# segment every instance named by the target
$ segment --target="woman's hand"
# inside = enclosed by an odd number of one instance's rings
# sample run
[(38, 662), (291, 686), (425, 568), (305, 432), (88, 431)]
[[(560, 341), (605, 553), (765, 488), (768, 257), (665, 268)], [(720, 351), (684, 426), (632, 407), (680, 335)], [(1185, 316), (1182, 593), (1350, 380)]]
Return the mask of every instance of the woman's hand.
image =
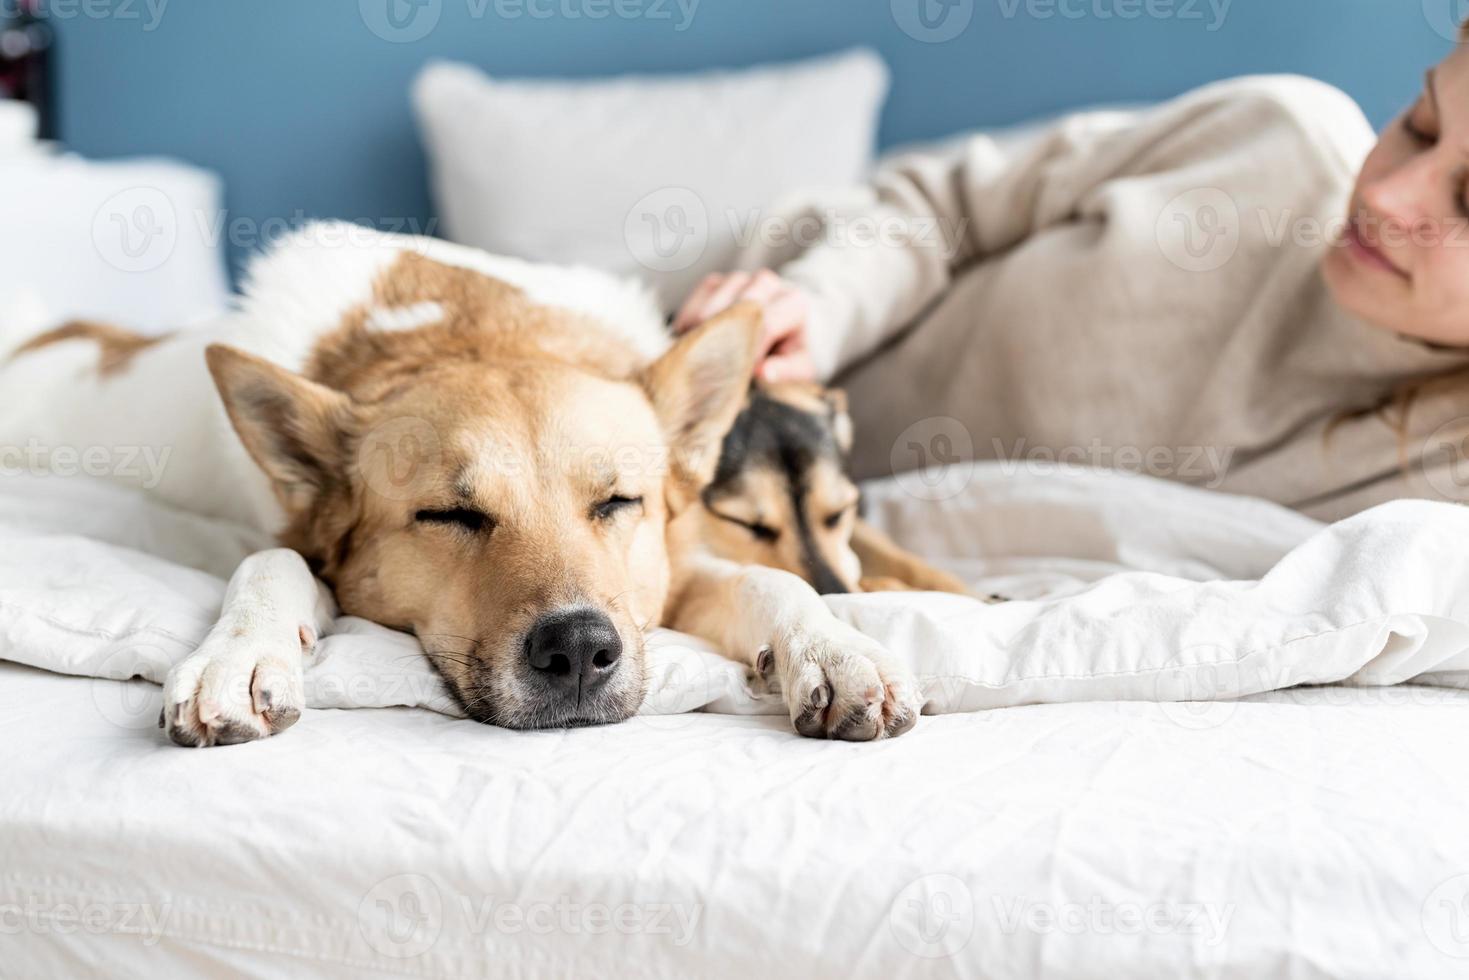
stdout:
[(711, 275), (705, 278), (687, 299), (674, 319), (673, 328), (677, 333), (685, 332), (743, 300), (759, 304), (763, 313), (763, 329), (754, 376), (772, 382), (815, 381), (815, 368), (807, 345), (806, 328), (810, 307), (808, 298), (799, 288), (766, 268), (753, 273), (739, 272)]

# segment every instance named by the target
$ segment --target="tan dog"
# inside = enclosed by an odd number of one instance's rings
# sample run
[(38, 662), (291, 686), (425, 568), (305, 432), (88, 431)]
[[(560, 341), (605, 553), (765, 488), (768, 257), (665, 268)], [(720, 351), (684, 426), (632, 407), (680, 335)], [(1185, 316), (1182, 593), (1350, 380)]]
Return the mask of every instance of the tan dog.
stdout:
[[(821, 562), (776, 548), (738, 554), (719, 535), (732, 520), (760, 527), (766, 512), (721, 513), (736, 497), (711, 493), (722, 442), (741, 411), (753, 360), (759, 314), (737, 308), (668, 345), (655, 309), (626, 286), (585, 271), (544, 269), (428, 240), (369, 235), (335, 248), (315, 247), (333, 226), (314, 226), (256, 264), (242, 308), (208, 329), (152, 342), (109, 328), (75, 324), (23, 343), (0, 373), (0, 390), (31, 395), (0, 427), (0, 442), (166, 446), (189, 450), (150, 491), (177, 506), (249, 522), (275, 533), (284, 547), (248, 558), (231, 581), (219, 622), (198, 651), (172, 669), (165, 687), (164, 727), (180, 745), (226, 744), (275, 734), (295, 722), (303, 706), (302, 664), (339, 605), (342, 611), (414, 633), (471, 718), (516, 728), (596, 724), (628, 718), (642, 702), (644, 634), (658, 623), (698, 633), (781, 684), (796, 728), (806, 735), (861, 739), (900, 734), (921, 708), (916, 682), (880, 646), (834, 618), (802, 576), (751, 561), (807, 571), (810, 582), (854, 584), (858, 569), (835, 540), (815, 544)], [(851, 484), (822, 468), (792, 528), (814, 516), (835, 536), (852, 526)], [(91, 378), (67, 391), (60, 382), (84, 372)], [(221, 404), (239, 443), (222, 430)]]

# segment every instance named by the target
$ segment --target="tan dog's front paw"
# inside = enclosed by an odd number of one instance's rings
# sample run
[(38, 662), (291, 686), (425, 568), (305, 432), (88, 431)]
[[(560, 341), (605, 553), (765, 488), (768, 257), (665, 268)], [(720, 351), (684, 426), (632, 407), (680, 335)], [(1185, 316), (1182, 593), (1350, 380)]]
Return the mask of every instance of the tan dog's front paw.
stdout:
[(794, 627), (774, 645), (775, 666), (796, 732), (806, 737), (861, 741), (898, 736), (913, 726), (923, 706), (916, 682), (907, 671), (894, 665), (885, 649), (846, 624), (836, 623), (814, 632)]
[(221, 640), (211, 635), (201, 648), (171, 670), (164, 684), (164, 706), (160, 723), (172, 741), (182, 746), (197, 747), (234, 744), (275, 735), (296, 723), (304, 706), (300, 640), (294, 637), (274, 643), (247, 636), (228, 636)]

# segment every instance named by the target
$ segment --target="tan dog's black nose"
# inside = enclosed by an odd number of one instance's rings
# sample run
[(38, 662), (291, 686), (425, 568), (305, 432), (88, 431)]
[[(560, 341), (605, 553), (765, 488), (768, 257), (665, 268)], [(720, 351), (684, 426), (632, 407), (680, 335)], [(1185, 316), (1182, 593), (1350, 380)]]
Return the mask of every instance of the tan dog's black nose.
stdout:
[(548, 614), (540, 618), (530, 631), (527, 641), (527, 656), (530, 666), (554, 683), (585, 694), (592, 691), (614, 673), (622, 653), (622, 640), (608, 617), (598, 610), (578, 609)]

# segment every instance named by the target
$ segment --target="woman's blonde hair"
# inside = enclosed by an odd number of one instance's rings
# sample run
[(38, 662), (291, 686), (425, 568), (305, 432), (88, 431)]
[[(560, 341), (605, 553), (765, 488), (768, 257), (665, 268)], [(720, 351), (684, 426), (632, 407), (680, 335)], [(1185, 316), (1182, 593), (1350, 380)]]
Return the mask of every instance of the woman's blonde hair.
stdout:
[(1409, 450), (1411, 438), (1409, 423), (1414, 405), (1420, 400), (1433, 396), (1439, 392), (1463, 388), (1469, 380), (1469, 369), (1459, 369), (1442, 375), (1402, 383), (1374, 405), (1365, 408), (1342, 411), (1328, 421), (1323, 438), (1329, 447), (1333, 435), (1342, 425), (1367, 418), (1376, 417), (1388, 427), (1396, 437), (1400, 469), (1405, 472), (1413, 468)]

